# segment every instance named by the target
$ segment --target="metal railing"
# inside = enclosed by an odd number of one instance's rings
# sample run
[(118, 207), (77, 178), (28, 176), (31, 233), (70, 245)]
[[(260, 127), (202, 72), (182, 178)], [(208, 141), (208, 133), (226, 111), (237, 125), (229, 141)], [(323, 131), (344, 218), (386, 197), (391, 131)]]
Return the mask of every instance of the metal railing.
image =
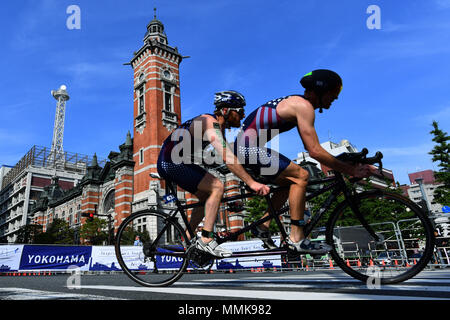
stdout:
[[(61, 153), (57, 153), (49, 148), (34, 145), (11, 170), (10, 169), (3, 179), (3, 188), (5, 188), (21, 173), (30, 166), (51, 168), (83, 174), (86, 172), (86, 168), (92, 163), (93, 156), (84, 155), (79, 153), (65, 152)], [(98, 160), (98, 165), (102, 167), (106, 164), (106, 160)]]

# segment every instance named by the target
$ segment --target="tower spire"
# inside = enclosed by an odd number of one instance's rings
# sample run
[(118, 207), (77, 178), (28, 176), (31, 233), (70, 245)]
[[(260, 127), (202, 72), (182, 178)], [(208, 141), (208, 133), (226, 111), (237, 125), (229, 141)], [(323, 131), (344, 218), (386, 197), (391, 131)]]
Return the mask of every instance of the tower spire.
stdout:
[(152, 10), (154, 10), (154, 16), (153, 20), (151, 20), (147, 26), (147, 31), (144, 37), (144, 42), (148, 42), (148, 40), (153, 41), (151, 40), (156, 40), (156, 42), (162, 43), (166, 45), (168, 44), (167, 39), (167, 37), (164, 31), (164, 26), (162, 22), (157, 19), (157, 15), (156, 13), (157, 9), (156, 7)]

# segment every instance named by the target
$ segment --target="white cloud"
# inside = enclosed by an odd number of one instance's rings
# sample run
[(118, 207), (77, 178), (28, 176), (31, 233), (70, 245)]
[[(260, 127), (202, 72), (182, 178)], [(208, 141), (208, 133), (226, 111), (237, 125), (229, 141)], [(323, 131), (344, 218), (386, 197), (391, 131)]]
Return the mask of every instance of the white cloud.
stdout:
[(320, 65), (323, 61), (326, 58), (335, 51), (338, 47), (344, 34), (342, 33), (339, 34), (333, 38), (331, 38), (329, 42), (325, 43), (322, 47), (319, 48), (318, 52), (320, 52), (320, 56), (319, 57), (314, 63), (314, 65)]
[(428, 123), (431, 125), (431, 122), (434, 120), (438, 122), (438, 123), (447, 121), (447, 123), (450, 119), (450, 106), (448, 106), (436, 112), (431, 114), (424, 114), (422, 118)]
[(26, 111), (28, 106), (32, 104), (32, 102), (30, 101), (24, 101), (26, 102), (21, 102), (8, 104), (4, 104), (0, 105), (0, 110), (3, 116), (18, 114), (22, 113)]
[(398, 147), (385, 147), (380, 150), (383, 154), (391, 156), (405, 156), (424, 155), (428, 153), (433, 147), (433, 143), (431, 141), (430, 143), (426, 143), (419, 145), (406, 146)]
[(103, 86), (104, 85), (112, 81), (116, 77), (122, 77), (124, 69), (120, 67), (122, 63), (116, 62), (100, 62), (96, 63), (92, 62), (80, 62), (75, 64), (61, 66), (58, 70), (62, 73), (73, 78), (74, 82), (79, 86), (84, 88), (103, 82)]
[(409, 184), (408, 174), (411, 173), (428, 169), (435, 170), (435, 166), (431, 159), (431, 155), (428, 154), (432, 149), (434, 145), (430, 137), (430, 142), (414, 145), (409, 145), (397, 147), (393, 146), (382, 147), (380, 150), (383, 154), (383, 166), (387, 169), (392, 170), (396, 181), (398, 181), (402, 184)]

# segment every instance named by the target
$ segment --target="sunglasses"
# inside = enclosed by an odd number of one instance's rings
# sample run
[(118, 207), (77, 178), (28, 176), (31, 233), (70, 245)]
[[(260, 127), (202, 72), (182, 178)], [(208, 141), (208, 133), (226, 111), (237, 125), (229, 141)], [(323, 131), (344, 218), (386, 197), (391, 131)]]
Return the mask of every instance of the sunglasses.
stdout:
[(237, 112), (242, 118), (245, 114), (245, 112), (244, 108), (229, 108), (229, 110)]

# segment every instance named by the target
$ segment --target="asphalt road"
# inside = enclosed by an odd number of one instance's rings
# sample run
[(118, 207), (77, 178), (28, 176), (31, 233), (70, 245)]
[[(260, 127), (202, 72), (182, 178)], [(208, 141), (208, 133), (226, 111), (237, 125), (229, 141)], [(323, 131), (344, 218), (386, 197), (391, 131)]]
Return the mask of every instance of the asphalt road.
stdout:
[(75, 284), (69, 280), (69, 275), (41, 276), (0, 277), (0, 300), (7, 300), (153, 300), (158, 301), (181, 300), (215, 300), (233, 300), (252, 299), (275, 300), (405, 300), (427, 300), (450, 299), (450, 269), (437, 269), (423, 271), (414, 278), (397, 285), (383, 285), (379, 288), (369, 288), (366, 284), (352, 278), (339, 270), (282, 272), (272, 272), (254, 273), (250, 272), (199, 274), (187, 274), (170, 287), (158, 288), (151, 288), (143, 287), (129, 279), (125, 274), (80, 275), (78, 284), (80, 288), (71, 288)]

